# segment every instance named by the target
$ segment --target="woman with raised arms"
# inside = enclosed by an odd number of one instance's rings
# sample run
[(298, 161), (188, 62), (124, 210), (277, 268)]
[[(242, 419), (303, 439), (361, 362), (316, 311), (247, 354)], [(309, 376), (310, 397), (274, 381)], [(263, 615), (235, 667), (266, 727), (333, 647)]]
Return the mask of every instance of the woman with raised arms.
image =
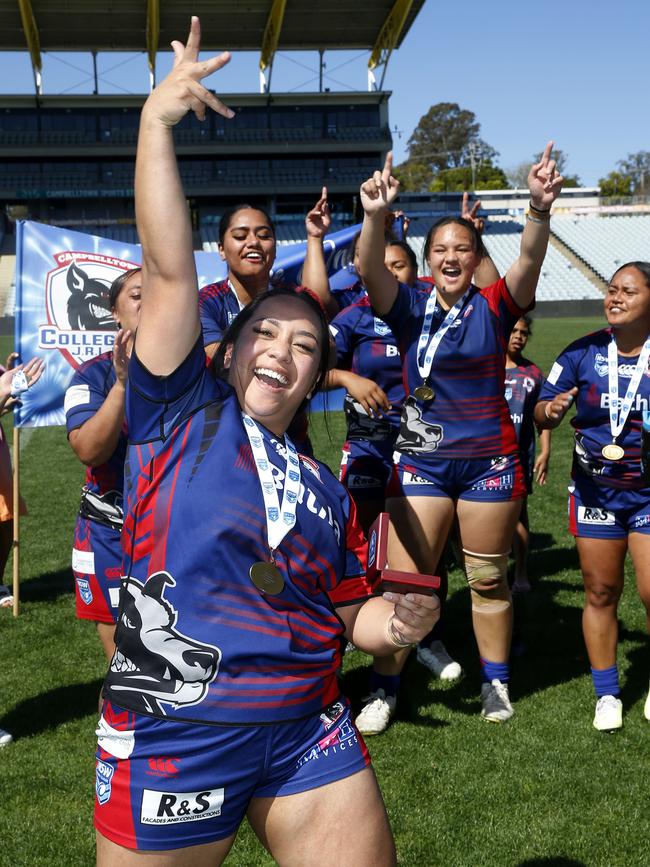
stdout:
[(216, 865), (224, 861), (244, 815), (278, 864), (394, 865), (395, 851), (384, 805), (364, 746), (337, 683), (343, 637), (371, 653), (382, 654), (417, 641), (436, 623), (437, 600), (418, 595), (374, 597), (364, 574), (365, 545), (347, 493), (324, 465), (298, 455), (285, 430), (300, 406), (321, 384), (328, 366), (329, 337), (324, 313), (310, 292), (278, 289), (263, 293), (241, 312), (223, 338), (215, 363), (225, 380), (206, 367), (200, 326), (190, 221), (174, 152), (172, 128), (190, 110), (201, 119), (209, 106), (229, 118), (232, 113), (200, 81), (229, 61), (228, 53), (199, 63), (200, 22), (194, 17), (187, 46), (174, 41), (175, 63), (170, 75), (153, 91), (143, 108), (136, 162), (136, 217), (142, 245), (142, 308), (130, 364), (126, 406), (130, 440), (127, 461), (124, 588), (113, 661), (104, 686), (105, 702), (98, 732), (95, 820), (99, 865)]
[(387, 505), (394, 525), (389, 540), (389, 565), (395, 569), (428, 573), (434, 569), (456, 515), (471, 597), (473, 626), (481, 659), (483, 678), (481, 693), (483, 719), (503, 723), (514, 714), (508, 692), (512, 605), (506, 577), (508, 552), (526, 490), (514, 430), (504, 395), (504, 370), (507, 341), (514, 324), (532, 303), (549, 236), (550, 207), (560, 191), (562, 179), (556, 170), (549, 141), (540, 160), (529, 172), (530, 210), (522, 236), (520, 256), (498, 282), (479, 290), (471, 281), (483, 255), (480, 236), (474, 224), (462, 218), (444, 218), (432, 227), (424, 246), (435, 287), (428, 299), (397, 280), (384, 266), (383, 226), (386, 212), (398, 194), (399, 182), (391, 176), (392, 154), (387, 157), (384, 169), (362, 184), (360, 194), (365, 213), (360, 241), (360, 265), (374, 311), (391, 327), (402, 355), (407, 396), (403, 408), (400, 435), (396, 444), (398, 462)]

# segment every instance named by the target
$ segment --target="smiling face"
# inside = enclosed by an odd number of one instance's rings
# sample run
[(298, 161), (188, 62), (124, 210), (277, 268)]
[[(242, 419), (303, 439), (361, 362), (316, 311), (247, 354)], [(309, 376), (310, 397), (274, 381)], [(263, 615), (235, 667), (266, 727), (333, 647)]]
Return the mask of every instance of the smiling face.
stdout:
[(115, 305), (112, 310), (112, 316), (122, 329), (134, 332), (138, 326), (141, 304), (141, 272), (140, 270), (128, 277), (121, 289), (115, 301)]
[(269, 275), (276, 256), (276, 244), (274, 230), (263, 213), (253, 208), (244, 208), (235, 212), (219, 246), (219, 251), (223, 260), (227, 262), (230, 276), (233, 276), (245, 286), (250, 283), (253, 288), (268, 284)]
[(476, 250), (474, 238), (468, 229), (456, 223), (446, 223), (438, 228), (433, 235), (427, 253), (427, 258), (439, 299), (452, 305), (460, 297), (470, 285), (473, 275), (481, 260)]
[(507, 351), (508, 356), (514, 360), (520, 357), (527, 344), (530, 332), (529, 327), (525, 319), (520, 318), (515, 324), (510, 336)]
[(284, 295), (263, 301), (243, 328), (230, 355), (228, 379), (236, 391), (240, 405), (245, 412), (277, 435), (282, 436), (299, 407), (318, 379), (322, 347), (321, 325), (316, 315), (299, 296)]
[(616, 329), (638, 329), (642, 332), (650, 330), (650, 287), (644, 274), (637, 268), (633, 266), (625, 266), (615, 273), (610, 282), (604, 304), (605, 314), (609, 325)]

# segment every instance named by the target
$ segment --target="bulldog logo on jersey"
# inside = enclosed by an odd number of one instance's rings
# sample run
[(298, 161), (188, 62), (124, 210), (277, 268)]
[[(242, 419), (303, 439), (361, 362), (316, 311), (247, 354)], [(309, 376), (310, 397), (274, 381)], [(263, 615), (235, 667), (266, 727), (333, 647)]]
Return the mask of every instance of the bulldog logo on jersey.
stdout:
[(400, 425), (400, 431), (395, 446), (396, 450), (401, 453), (414, 455), (436, 451), (444, 435), (444, 429), (440, 424), (425, 422), (422, 418), (422, 412), (417, 400), (413, 396), (409, 396), (404, 402)]
[[(222, 653), (218, 647), (200, 642), (180, 632), (176, 627), (178, 612), (164, 597), (166, 588), (175, 586), (176, 582), (169, 573), (162, 571), (150, 576), (144, 585), (132, 578), (124, 585), (121, 616), (116, 629), (116, 651), (110, 666), (108, 686), (117, 704), (121, 693), (129, 693), (129, 705), (139, 704), (143, 711), (165, 714), (163, 704), (176, 707), (199, 704), (205, 697), (210, 684), (217, 676)], [(140, 668), (131, 660), (137, 660)]]
[(110, 286), (116, 278), (126, 270), (136, 267), (133, 263), (95, 253), (64, 251), (53, 255), (57, 267), (47, 273), (45, 285), (47, 322), (38, 326), (38, 349), (58, 349), (73, 367), (77, 368), (91, 357), (112, 349), (117, 325), (111, 314), (109, 299)]

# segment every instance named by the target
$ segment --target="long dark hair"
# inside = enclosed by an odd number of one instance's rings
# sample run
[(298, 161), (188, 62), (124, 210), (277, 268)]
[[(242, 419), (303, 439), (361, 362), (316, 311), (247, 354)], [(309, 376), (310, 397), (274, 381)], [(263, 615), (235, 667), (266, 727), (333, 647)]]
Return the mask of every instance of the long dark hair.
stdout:
[(423, 266), (427, 268), (429, 251), (433, 238), (438, 229), (446, 225), (455, 224), (464, 227), (470, 234), (472, 238), (474, 249), (478, 256), (482, 259), (488, 255), (480, 233), (474, 224), (470, 221), (462, 217), (452, 216), (441, 218), (433, 223), (427, 234), (423, 250)]
[[(299, 287), (295, 289), (284, 286), (279, 286), (262, 293), (254, 298), (234, 319), (224, 334), (217, 351), (214, 356), (212, 364), (215, 374), (227, 380), (228, 372), (225, 362), (225, 357), (229, 346), (235, 347), (242, 331), (258, 310), (264, 303), (275, 298), (298, 298), (303, 301), (316, 317), (319, 327), (319, 338), (321, 354), (318, 366), (318, 375), (309, 396), (318, 392), (322, 387), (330, 366), (330, 334), (327, 319), (323, 308), (317, 296), (307, 287)], [(299, 408), (303, 409), (309, 398), (305, 397)]]

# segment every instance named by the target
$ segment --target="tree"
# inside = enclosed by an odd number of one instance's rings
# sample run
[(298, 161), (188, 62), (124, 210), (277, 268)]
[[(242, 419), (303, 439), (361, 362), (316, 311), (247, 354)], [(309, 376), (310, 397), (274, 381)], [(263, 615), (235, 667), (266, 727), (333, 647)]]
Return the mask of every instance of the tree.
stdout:
[(605, 178), (601, 178), (598, 183), (600, 188), (600, 195), (603, 197), (609, 197), (628, 196), (632, 194), (632, 179), (628, 176), (616, 171), (611, 171)]
[(439, 103), (430, 107), (427, 113), (421, 117), (416, 128), (408, 141), (409, 156), (407, 160), (396, 168), (396, 172), (406, 189), (419, 190), (428, 188), (438, 174), (446, 170), (475, 165), (476, 171), (483, 163), (494, 164), (498, 152), (480, 138), (480, 126), (473, 112), (462, 108), (456, 103)]
[(527, 180), (531, 166), (531, 162), (525, 161), (505, 170), (506, 176), (512, 189), (527, 189)]
[(631, 187), (631, 194), (636, 195), (646, 195), (650, 194), (650, 151), (640, 151), (639, 152), (628, 154), (626, 158), (618, 161), (617, 165), (621, 174), (629, 178)]
[(463, 191), (471, 189), (508, 189), (509, 185), (507, 177), (502, 169), (489, 163), (483, 163), (476, 169), (473, 179), (471, 166), (465, 166), (443, 170), (437, 174), (429, 187), (430, 191), (435, 192), (444, 191), (448, 192), (455, 191)]

